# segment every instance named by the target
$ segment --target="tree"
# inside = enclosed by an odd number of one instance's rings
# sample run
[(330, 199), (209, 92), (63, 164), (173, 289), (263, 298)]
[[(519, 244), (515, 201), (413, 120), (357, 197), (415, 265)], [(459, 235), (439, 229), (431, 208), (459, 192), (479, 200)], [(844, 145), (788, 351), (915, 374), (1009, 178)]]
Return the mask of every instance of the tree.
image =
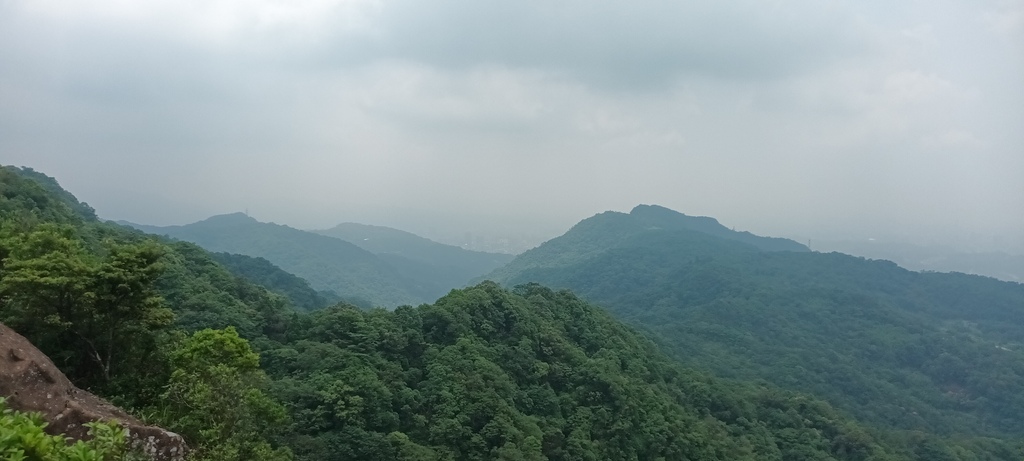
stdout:
[(0, 292), (4, 299), (0, 319), (25, 335), (57, 361), (64, 364), (70, 377), (82, 385), (108, 385), (118, 366), (131, 369), (147, 360), (156, 349), (156, 332), (172, 324), (173, 315), (156, 292), (154, 286), (163, 269), (159, 262), (164, 253), (163, 247), (153, 242), (126, 244), (104, 242), (105, 257), (101, 259), (89, 253), (71, 227), (45, 224), (31, 231), (5, 239), (4, 243), (7, 253), (0, 280)]
[(285, 409), (262, 391), (267, 379), (259, 367), (259, 357), (232, 326), (222, 330), (207, 329), (197, 332), (187, 339), (181, 347), (171, 354), (171, 362), (174, 369), (165, 395), (166, 407), (164, 412), (167, 423), (186, 438), (200, 459), (233, 460), (279, 460), (291, 458), (291, 453), (284, 449), (273, 449), (266, 439), (272, 433), (280, 431), (286, 420)]

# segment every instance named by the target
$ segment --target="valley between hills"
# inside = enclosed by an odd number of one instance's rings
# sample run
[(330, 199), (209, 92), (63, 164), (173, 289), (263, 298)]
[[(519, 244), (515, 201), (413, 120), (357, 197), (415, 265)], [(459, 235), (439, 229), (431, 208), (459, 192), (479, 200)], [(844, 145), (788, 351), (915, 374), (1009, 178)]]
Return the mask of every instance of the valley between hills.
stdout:
[[(219, 215), (193, 224), (165, 227), (107, 221), (48, 176), (30, 169), (4, 166), (0, 172), (0, 321), (38, 346), (73, 384), (110, 401), (142, 420), (182, 435), (198, 460), (852, 460), (1020, 460), (1024, 441), (1024, 284), (964, 273), (914, 272), (889, 261), (813, 251), (799, 242), (731, 230), (712, 218), (690, 216), (655, 205), (639, 205), (627, 213), (605, 212), (581, 221), (567, 232), (519, 255), (477, 252), (439, 243), (396, 229), (351, 223), (313, 232), (258, 221), (243, 214)], [(0, 429), (0, 455), (13, 451), (15, 436), (42, 426), (5, 416)], [(85, 459), (129, 459), (132, 454), (119, 454)], [(8, 416), (33, 410), (12, 404)]]

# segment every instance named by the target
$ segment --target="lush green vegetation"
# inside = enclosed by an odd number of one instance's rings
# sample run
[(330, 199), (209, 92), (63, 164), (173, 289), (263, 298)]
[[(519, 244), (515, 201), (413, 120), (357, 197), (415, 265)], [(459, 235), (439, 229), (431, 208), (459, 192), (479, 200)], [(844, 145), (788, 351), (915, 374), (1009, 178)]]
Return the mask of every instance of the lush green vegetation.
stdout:
[(287, 272), (263, 258), (227, 253), (212, 253), (212, 258), (232, 273), (253, 283), (267, 288), (273, 292), (287, 298), (294, 306), (304, 310), (313, 310), (336, 304), (343, 299), (334, 291), (317, 291), (310, 287), (306, 280)]
[(874, 427), (934, 433), (950, 438), (993, 437), (1014, 440), (1024, 431), (1024, 286), (965, 274), (912, 273), (886, 261), (870, 261), (835, 253), (771, 252), (698, 232), (653, 226), (622, 236), (628, 215), (612, 221), (601, 215), (527, 254), (504, 269), (508, 285), (532, 281), (572, 289), (586, 298), (609, 308), (614, 315), (656, 333), (668, 351), (685, 363), (727, 377), (749, 380), (761, 379), (786, 388), (812, 393)]
[(131, 459), (145, 459), (129, 452), (124, 430), (116, 425), (102, 422), (88, 423), (91, 440), (69, 443), (64, 437), (50, 435), (43, 431), (47, 425), (38, 414), (18, 412), (6, 408), (4, 399), (0, 396), (0, 459), (11, 461), (111, 461)]
[(464, 290), (456, 290), (433, 305), (366, 311), (342, 305), (301, 318), (289, 345), (263, 353), (264, 366), (275, 381), (276, 394), (291, 407), (296, 423), (296, 454), (306, 459), (549, 459), (554, 460), (657, 459), (727, 460), (758, 459), (903, 459), (900, 455), (860, 427), (844, 419), (822, 402), (768, 387), (725, 383), (677, 366), (656, 350), (652, 343), (571, 294), (531, 285), (509, 292), (490, 282)]
[[(29, 338), (76, 384), (136, 412), (140, 417), (187, 435), (198, 459), (222, 460), (289, 459), (287, 448), (273, 448), (268, 440), (282, 428), (287, 417), (281, 405), (263, 394), (262, 372), (253, 368), (255, 355), (233, 329), (219, 330), (229, 341), (204, 341), (210, 333), (196, 330), (234, 326), (248, 338), (265, 340), (283, 331), (287, 316), (296, 315), (285, 299), (230, 274), (201, 249), (187, 242), (166, 242), (117, 225), (100, 222), (70, 195), (55, 194), (37, 182), (38, 173), (5, 167), (0, 172), (0, 320)], [(31, 457), (27, 459), (66, 459), (56, 447), (55, 458)], [(27, 450), (27, 441), (11, 449)]]
[(157, 407), (161, 411), (160, 418), (187, 439), (202, 457), (213, 460), (277, 460), (291, 458), (291, 453), (285, 448), (274, 449), (267, 440), (280, 432), (288, 420), (285, 408), (262, 391), (269, 382), (259, 367), (259, 357), (232, 326), (222, 330), (207, 329), (196, 332), (170, 353), (170, 360), (173, 370)]
[[(193, 244), (165, 240), (92, 219), (14, 168), (0, 171), (0, 320), (23, 331), (76, 383), (118, 403), (149, 421), (184, 435), (194, 449), (196, 460), (346, 460), (602, 460), (606, 459), (771, 460), (1015, 460), (1011, 445), (992, 439), (959, 440), (923, 432), (892, 432), (862, 426), (820, 400), (760, 381), (721, 380), (679, 365), (646, 338), (570, 293), (528, 284), (508, 291), (491, 282), (452, 292), (431, 305), (367, 310), (343, 304), (303, 314), (287, 299), (234, 275)], [(32, 324), (42, 318), (47, 328)]]

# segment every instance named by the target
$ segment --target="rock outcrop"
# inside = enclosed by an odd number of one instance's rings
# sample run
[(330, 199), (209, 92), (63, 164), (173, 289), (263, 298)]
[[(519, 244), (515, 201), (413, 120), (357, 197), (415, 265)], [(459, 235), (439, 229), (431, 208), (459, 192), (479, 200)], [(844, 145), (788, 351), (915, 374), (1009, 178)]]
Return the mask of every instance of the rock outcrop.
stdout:
[(39, 412), (48, 423), (47, 431), (53, 434), (63, 434), (74, 439), (87, 438), (88, 429), (82, 424), (99, 420), (116, 422), (127, 429), (132, 446), (141, 449), (155, 461), (182, 461), (188, 449), (183, 438), (179, 435), (154, 426), (148, 426), (119, 408), (88, 392), (75, 387), (50, 359), (22, 336), (0, 323), (0, 397), (6, 398), (7, 406), (16, 410), (28, 412)]

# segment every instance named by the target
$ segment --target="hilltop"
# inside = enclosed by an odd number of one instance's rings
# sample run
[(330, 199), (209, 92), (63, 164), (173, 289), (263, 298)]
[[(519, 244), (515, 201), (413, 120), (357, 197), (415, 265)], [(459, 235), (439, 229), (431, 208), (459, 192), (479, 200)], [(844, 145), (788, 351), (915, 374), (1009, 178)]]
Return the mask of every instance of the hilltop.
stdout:
[(391, 265), (374, 254), (346, 241), (272, 223), (263, 223), (241, 213), (214, 216), (189, 225), (160, 227), (129, 224), (141, 230), (194, 243), (212, 252), (225, 252), (263, 258), (288, 272), (307, 280), (313, 289), (333, 292), (350, 302), (394, 307), (403, 304), (419, 304), (433, 294), (414, 281), (407, 278)]
[[(648, 214), (605, 213), (585, 220), (564, 234), (522, 255), (489, 276), (509, 286), (530, 282), (569, 289), (606, 308), (618, 318), (653, 332), (671, 353), (688, 365), (731, 378), (767, 381), (785, 388), (814, 394), (869, 424), (890, 429), (927, 431), (952, 436), (1013, 437), (1024, 429), (1024, 285), (969, 275), (911, 272), (886, 261), (872, 261), (837, 253), (813, 253), (796, 244), (726, 233), (715, 227), (653, 225)], [(659, 209), (660, 223), (689, 221), (686, 217)]]

